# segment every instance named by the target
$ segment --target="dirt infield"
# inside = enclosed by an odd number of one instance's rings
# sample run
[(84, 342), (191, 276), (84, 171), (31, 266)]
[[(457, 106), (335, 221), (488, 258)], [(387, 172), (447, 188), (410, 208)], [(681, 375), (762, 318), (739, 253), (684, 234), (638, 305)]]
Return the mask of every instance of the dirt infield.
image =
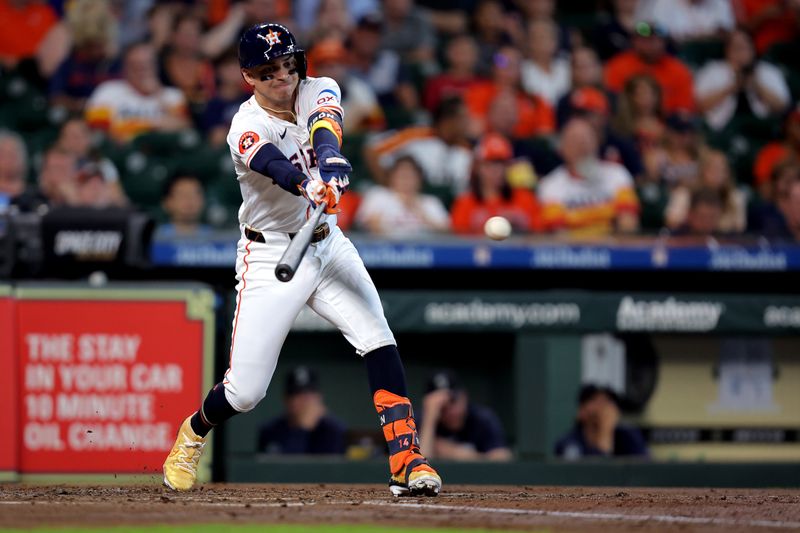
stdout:
[(450, 486), (437, 498), (392, 498), (385, 486), (352, 485), (242, 485), (208, 484), (188, 494), (177, 494), (156, 485), (118, 486), (33, 486), (0, 484), (0, 527), (81, 526), (211, 523), (265, 523), (346, 524), (361, 523), (400, 526), (440, 527), (480, 527), (496, 529), (578, 531), (777, 531), (800, 530), (800, 490), (577, 488), (520, 486)]

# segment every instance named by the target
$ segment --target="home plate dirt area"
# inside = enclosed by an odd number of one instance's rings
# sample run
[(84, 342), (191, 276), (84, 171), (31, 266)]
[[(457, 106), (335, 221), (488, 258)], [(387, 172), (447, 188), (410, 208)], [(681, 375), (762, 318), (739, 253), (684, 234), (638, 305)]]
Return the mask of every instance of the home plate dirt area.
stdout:
[(499, 530), (574, 531), (780, 531), (800, 530), (800, 490), (770, 489), (687, 489), (448, 485), (438, 498), (392, 498), (385, 486), (317, 484), (275, 485), (206, 484), (189, 493), (175, 493), (154, 483), (150, 484), (113, 486), (32, 485), (0, 484), (0, 528), (71, 527), (104, 527), (116, 525), (193, 524), (373, 524), (384, 527), (457, 528), (479, 528)]

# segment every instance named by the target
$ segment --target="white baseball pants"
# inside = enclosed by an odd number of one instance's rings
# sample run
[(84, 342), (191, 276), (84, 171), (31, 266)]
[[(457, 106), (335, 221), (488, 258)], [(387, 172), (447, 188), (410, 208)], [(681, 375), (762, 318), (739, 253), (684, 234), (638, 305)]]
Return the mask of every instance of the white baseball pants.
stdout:
[(326, 239), (310, 245), (293, 279), (283, 283), (275, 277), (274, 268), (291, 240), (285, 232), (263, 232), (265, 243), (251, 241), (242, 235), (238, 243), (236, 275), (238, 281), (236, 309), (234, 313), (229, 366), (223, 381), (226, 398), (233, 408), (241, 412), (250, 411), (264, 397), (276, 367), (281, 348), (288, 333), (303, 305), (307, 305), (341, 331), (360, 356), (382, 346), (397, 344), (385, 318), (378, 293), (354, 246), (337, 226), (333, 226), (330, 234)]

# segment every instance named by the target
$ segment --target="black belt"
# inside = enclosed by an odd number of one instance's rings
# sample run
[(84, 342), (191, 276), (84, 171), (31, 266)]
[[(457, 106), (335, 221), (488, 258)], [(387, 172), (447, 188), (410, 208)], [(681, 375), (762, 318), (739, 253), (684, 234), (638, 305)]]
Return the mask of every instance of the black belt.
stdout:
[[(315, 228), (310, 243), (316, 243), (328, 237), (330, 233), (330, 227), (326, 221)], [(264, 235), (260, 232), (247, 227), (245, 227), (244, 232), (245, 237), (254, 242), (265, 243)], [(295, 237), (296, 233), (288, 233), (290, 239)]]

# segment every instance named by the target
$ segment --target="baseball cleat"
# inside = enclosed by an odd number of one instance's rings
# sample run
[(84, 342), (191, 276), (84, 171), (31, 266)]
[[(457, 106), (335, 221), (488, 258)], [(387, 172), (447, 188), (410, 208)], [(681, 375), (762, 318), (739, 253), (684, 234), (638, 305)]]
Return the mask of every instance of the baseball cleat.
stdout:
[(205, 445), (206, 439), (195, 434), (190, 423), (191, 416), (184, 420), (179, 429), (176, 440), (163, 466), (164, 477), (163, 484), (174, 491), (188, 491), (192, 489), (197, 479), (197, 467)]
[(433, 497), (438, 495), (442, 486), (442, 481), (440, 476), (431, 468), (427, 464), (425, 469), (420, 468), (411, 472), (407, 484), (400, 476), (391, 476), (389, 483), (389, 488), (392, 495), (396, 497), (407, 496), (415, 497), (422, 496), (428, 496)]

